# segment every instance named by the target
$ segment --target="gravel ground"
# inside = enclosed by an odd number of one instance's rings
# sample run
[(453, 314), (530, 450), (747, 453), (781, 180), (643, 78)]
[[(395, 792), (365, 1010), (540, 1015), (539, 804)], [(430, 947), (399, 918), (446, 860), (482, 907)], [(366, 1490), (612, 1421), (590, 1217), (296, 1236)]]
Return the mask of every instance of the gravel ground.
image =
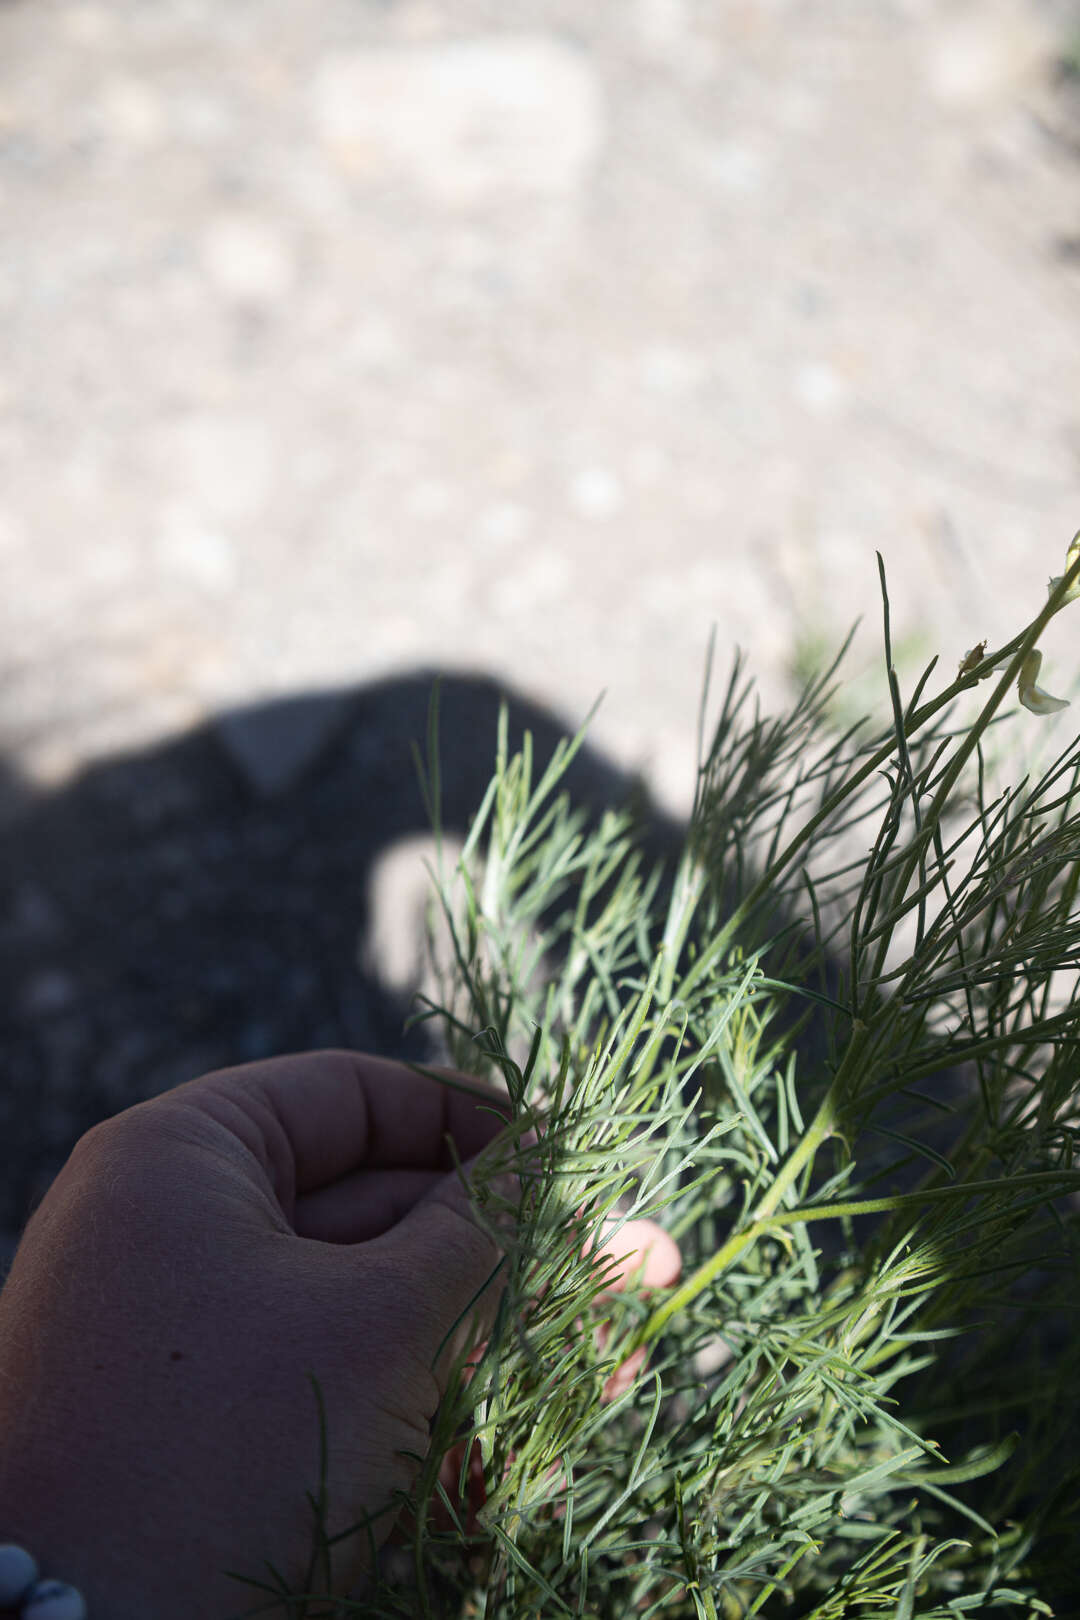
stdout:
[[(982, 636), (1004, 640), (1035, 607), (1080, 520), (1080, 114), (1074, 71), (1080, 28), (1076, 5), (1022, 0), (620, 0), (334, 0), (143, 4), (136, 0), (0, 0), (0, 812), (4, 818), (0, 953), (7, 988), (0, 1132), (5, 1242), (90, 1121), (212, 1065), (291, 1045), (398, 1043), (415, 908), (391, 885), (372, 914), (379, 865), (420, 826), (407, 740), (421, 733), (431, 670), (453, 673), (460, 824), (487, 779), (498, 687), (520, 694), (519, 713), (553, 736), (607, 690), (582, 788), (601, 801), (643, 776), (663, 816), (685, 814), (692, 784), (695, 713), (707, 634), (745, 646), (771, 702), (862, 613), (861, 659), (877, 656), (876, 547), (887, 559), (903, 669), (939, 651), (945, 670)], [(1066, 695), (1078, 680), (1066, 614), (1047, 634), (1046, 685)], [(361, 973), (356, 953), (370, 934), (395, 967)]]

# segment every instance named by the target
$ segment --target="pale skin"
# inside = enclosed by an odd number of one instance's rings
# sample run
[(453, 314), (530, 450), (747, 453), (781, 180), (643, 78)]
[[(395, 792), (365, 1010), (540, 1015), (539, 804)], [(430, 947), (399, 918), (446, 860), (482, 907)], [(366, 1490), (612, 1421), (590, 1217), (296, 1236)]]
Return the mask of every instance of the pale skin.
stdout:
[[(314, 1519), (303, 1492), (319, 1487), (319, 1436), (310, 1372), (319, 1380), (327, 1415), (329, 1535), (372, 1515), (377, 1546), (394, 1528), (386, 1501), (412, 1479), (454, 1359), (490, 1327), (499, 1293), (500, 1248), (473, 1220), (448, 1141), (466, 1166), (504, 1127), (497, 1095), (471, 1083), (472, 1096), (385, 1060), (346, 1051), (269, 1060), (201, 1077), (103, 1122), (81, 1138), (23, 1235), (0, 1301), (0, 1538), (25, 1544), (44, 1571), (81, 1588), (92, 1620), (223, 1620), (256, 1605), (261, 1595), (223, 1574), (264, 1575), (268, 1557), (298, 1591), (310, 1562)], [(638, 1221), (612, 1245), (625, 1281), (658, 1288), (678, 1279), (679, 1249), (659, 1227)], [(332, 1592), (358, 1590), (370, 1556), (367, 1538), (353, 1535), (334, 1549)]]

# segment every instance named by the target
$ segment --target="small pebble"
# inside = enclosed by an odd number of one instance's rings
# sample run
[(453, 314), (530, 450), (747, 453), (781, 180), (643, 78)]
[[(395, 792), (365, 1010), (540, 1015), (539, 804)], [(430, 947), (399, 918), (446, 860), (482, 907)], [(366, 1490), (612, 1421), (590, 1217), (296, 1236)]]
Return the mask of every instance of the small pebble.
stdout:
[(0, 1546), (0, 1606), (7, 1607), (14, 1606), (38, 1578), (39, 1573), (36, 1561), (24, 1548), (8, 1543)]
[(58, 1580), (49, 1579), (37, 1582), (23, 1598), (20, 1612), (21, 1620), (87, 1620), (87, 1611), (84, 1598), (78, 1590)]

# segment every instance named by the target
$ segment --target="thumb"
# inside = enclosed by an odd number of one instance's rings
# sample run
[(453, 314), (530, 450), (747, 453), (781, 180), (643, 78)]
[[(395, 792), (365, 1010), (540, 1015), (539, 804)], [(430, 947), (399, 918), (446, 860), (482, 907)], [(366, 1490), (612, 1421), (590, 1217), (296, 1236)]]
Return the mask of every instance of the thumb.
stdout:
[[(389, 1231), (369, 1246), (378, 1251), (415, 1307), (409, 1315), (410, 1348), (430, 1366), (442, 1397), (455, 1358), (489, 1334), (504, 1284), (505, 1254), (498, 1240), (480, 1224), (460, 1175), (448, 1174)], [(497, 1177), (496, 1188), (507, 1201), (516, 1201), (519, 1189), (515, 1176)], [(472, 1158), (462, 1167), (465, 1178), (478, 1161)]]

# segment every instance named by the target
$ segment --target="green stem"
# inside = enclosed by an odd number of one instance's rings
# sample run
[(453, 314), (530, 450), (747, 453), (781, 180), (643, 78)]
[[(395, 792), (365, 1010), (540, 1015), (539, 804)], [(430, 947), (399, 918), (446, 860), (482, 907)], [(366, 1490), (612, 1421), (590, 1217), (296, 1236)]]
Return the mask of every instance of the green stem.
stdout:
[[(774, 885), (777, 877), (811, 840), (818, 828), (913, 734), (964, 690), (968, 689), (1008, 657), (1008, 668), (963, 741), (937, 792), (907, 860), (901, 894), (939, 820), (953, 786), (1050, 618), (1060, 609), (1070, 586), (1080, 578), (1080, 558), (1051, 593), (1045, 606), (1026, 629), (913, 714), (898, 739), (895, 729), (855, 774), (840, 785), (773, 861), (724, 926), (723, 935), (729, 940)], [(787, 1193), (836, 1129), (848, 1090), (848, 1078), (862, 1058), (870, 1030), (856, 1019), (846, 1053), (816, 1115), (744, 1227), (735, 1233), (651, 1314), (632, 1337), (630, 1349), (652, 1342), (675, 1314), (693, 1302), (745, 1250), (768, 1230), (834, 1214), (883, 1212), (901, 1207), (904, 1196), (858, 1203), (776, 1214)], [(985, 1190), (996, 1183), (976, 1183), (920, 1192), (921, 1199)], [(678, 956), (673, 952), (664, 964), (665, 983), (670, 986)], [(702, 965), (699, 960), (679, 989), (683, 996)]]
[(862, 1060), (869, 1033), (868, 1027), (856, 1022), (846, 1051), (826, 1094), (810, 1124), (759, 1202), (747, 1225), (735, 1233), (659, 1306), (631, 1338), (631, 1349), (652, 1341), (671, 1317), (690, 1303), (747, 1247), (776, 1223), (776, 1211), (802, 1173), (811, 1165), (819, 1149), (837, 1128), (843, 1102), (848, 1092), (849, 1076)]
[[(1012, 661), (972, 729), (971, 735), (960, 751), (958, 766), (950, 771), (946, 781), (949, 790), (1018, 673), (1024, 658), (1031, 651), (1049, 620), (1063, 607), (1067, 590), (1080, 579), (1080, 559), (1069, 570), (1034, 621), (1004, 646), (984, 657), (980, 663), (915, 712), (905, 726), (909, 738), (965, 690), (970, 690), (1007, 657)], [(772, 889), (776, 879), (812, 839), (818, 828), (898, 750), (896, 731), (891, 729), (886, 738), (859, 770), (843, 782), (775, 858), (738, 907), (724, 932), (733, 932)], [(938, 812), (944, 803), (945, 782), (933, 801)], [(926, 830), (935, 823), (931, 819)]]
[[(755, 1240), (778, 1230), (811, 1223), (815, 1220), (853, 1218), (874, 1214), (896, 1213), (905, 1209), (922, 1210), (927, 1204), (1001, 1192), (1001, 1179), (983, 1179), (905, 1194), (886, 1195), (879, 1198), (843, 1201), (757, 1215), (748, 1226), (730, 1236), (724, 1244), (676, 1290), (658, 1306), (632, 1336), (626, 1353), (655, 1341), (673, 1315), (687, 1306)], [(1060, 1196), (1068, 1191), (1080, 1189), (1080, 1172), (1063, 1170), (1026, 1173), (1009, 1177), (1009, 1191), (1045, 1188), (1049, 1196)]]
[[(899, 898), (904, 895), (913, 874), (923, 857), (959, 777), (980, 741), (1013, 681), (1017, 678), (1024, 660), (1033, 649), (1050, 619), (1060, 608), (1065, 591), (1080, 574), (1080, 561), (1069, 570), (1034, 621), (1018, 639), (1007, 669), (952, 759), (929, 807), (895, 884), (894, 892)], [(1005, 654), (994, 656), (994, 663), (999, 663)], [(879, 963), (884, 955), (879, 949)]]
[(774, 1212), (789, 1188), (833, 1130), (836, 1114), (837, 1081), (834, 1080), (814, 1119), (762, 1199), (748, 1225), (732, 1235), (678, 1288), (657, 1308), (632, 1336), (629, 1351), (655, 1340), (670, 1318), (689, 1304), (774, 1222)]

